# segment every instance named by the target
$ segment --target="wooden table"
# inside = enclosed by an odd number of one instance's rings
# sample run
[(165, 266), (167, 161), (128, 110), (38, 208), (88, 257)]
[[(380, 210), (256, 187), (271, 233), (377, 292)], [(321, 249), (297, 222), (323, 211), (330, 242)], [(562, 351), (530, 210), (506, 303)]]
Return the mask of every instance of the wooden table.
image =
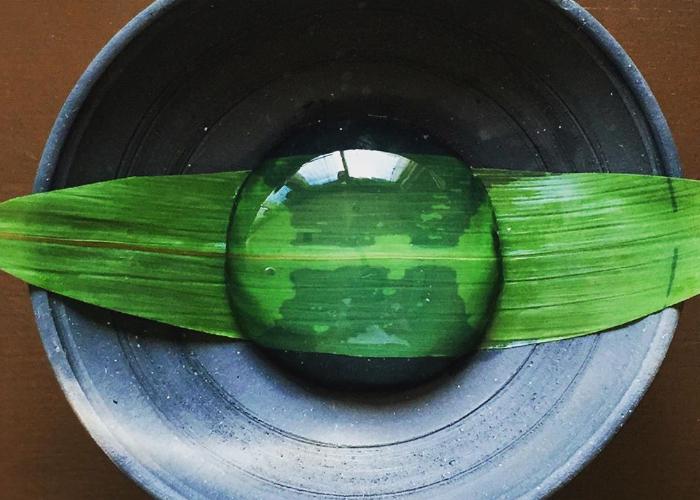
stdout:
[[(37, 335), (25, 285), (2, 274), (0, 284), (0, 498), (146, 498), (143, 492), (116, 469), (90, 438), (71, 411), (54, 378)], [(77, 78), (101, 46), (125, 23), (149, 2), (142, 0), (3, 0), (0, 16), (0, 149), (3, 153), (0, 168), (0, 201), (29, 192), (43, 145), (58, 110)], [(597, 459), (557, 494), (557, 498), (698, 498), (700, 486), (700, 298), (687, 301), (670, 352), (654, 384), (630, 420)], [(648, 79), (672, 127), (688, 177), (700, 179), (700, 0), (584, 0), (584, 4), (618, 38)]]

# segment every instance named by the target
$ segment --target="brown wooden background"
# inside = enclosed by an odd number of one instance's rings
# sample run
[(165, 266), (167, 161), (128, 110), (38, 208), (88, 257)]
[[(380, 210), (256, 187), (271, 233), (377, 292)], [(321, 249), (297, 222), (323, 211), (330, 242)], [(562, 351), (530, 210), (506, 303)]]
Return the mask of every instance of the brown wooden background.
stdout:
[[(146, 498), (145, 494), (118, 471), (91, 440), (69, 408), (57, 384), (40, 344), (24, 284), (1, 274), (0, 279), (0, 498)], [(119, 28), (147, 4), (148, 0), (0, 0), (0, 201), (29, 192), (42, 148), (55, 116), (73, 84), (98, 50)], [(659, 376), (631, 419), (599, 457), (557, 495), (558, 499), (612, 498), (700, 498), (700, 298), (695, 298), (685, 304), (679, 329)], [(684, 163), (686, 176), (700, 180), (700, 0), (586, 0), (582, 2), (617, 37), (647, 77), (671, 125)]]

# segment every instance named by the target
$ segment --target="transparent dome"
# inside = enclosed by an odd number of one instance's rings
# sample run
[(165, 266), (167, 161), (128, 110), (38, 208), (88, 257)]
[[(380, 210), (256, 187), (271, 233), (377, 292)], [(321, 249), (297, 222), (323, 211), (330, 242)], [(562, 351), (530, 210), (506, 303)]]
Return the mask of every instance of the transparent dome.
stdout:
[(499, 285), (500, 265), (493, 212), (483, 185), (461, 161), (447, 156), (423, 155), (403, 155), (369, 150), (343, 150), (315, 157), (295, 156), (267, 161), (247, 179), (237, 198), (229, 233), (227, 267), (229, 292), (234, 318), (245, 336), (267, 349), (370, 358), (415, 358), (441, 356), (457, 357), (474, 349), (481, 341)]

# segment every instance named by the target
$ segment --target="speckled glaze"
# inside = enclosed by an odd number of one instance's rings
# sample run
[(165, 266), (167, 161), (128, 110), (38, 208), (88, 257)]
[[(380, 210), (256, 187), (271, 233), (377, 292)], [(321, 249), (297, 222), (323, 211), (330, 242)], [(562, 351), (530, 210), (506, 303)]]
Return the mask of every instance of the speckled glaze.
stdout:
[[(244, 2), (157, 1), (122, 30), (95, 59), (67, 101), (48, 140), (34, 187), (43, 190), (129, 175), (246, 169), (281, 142), (287, 129), (311, 116), (364, 112), (400, 118), (429, 130), (469, 165), (536, 170), (633, 171), (679, 176), (680, 168), (673, 142), (660, 110), (638, 70), (605, 30), (579, 6), (571, 1), (395, 2)], [(42, 340), (65, 393), (85, 426), (114, 462), (153, 495), (163, 498), (254, 498), (408, 495), (418, 498), (538, 498), (555, 490), (597, 453), (634, 408), (661, 363), (677, 321), (677, 310), (667, 309), (614, 333), (543, 345), (485, 352), (437, 381), (410, 390), (379, 394), (335, 392), (303, 382), (278, 369), (248, 344), (218, 340), (119, 315), (33, 290), (32, 298)]]

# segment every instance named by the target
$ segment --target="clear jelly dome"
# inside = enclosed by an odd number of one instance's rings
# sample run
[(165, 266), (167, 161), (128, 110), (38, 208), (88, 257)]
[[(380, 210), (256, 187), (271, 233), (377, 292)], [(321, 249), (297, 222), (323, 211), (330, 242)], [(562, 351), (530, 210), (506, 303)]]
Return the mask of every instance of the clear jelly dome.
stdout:
[(474, 349), (482, 339), (499, 286), (500, 263), (494, 217), (485, 188), (466, 165), (453, 157), (430, 155), (402, 155), (370, 150), (345, 150), (314, 157), (294, 156), (267, 161), (250, 175), (239, 192), (231, 217), (227, 254), (227, 282), (234, 319), (244, 335), (266, 349), (368, 358), (392, 358), (457, 357)]

